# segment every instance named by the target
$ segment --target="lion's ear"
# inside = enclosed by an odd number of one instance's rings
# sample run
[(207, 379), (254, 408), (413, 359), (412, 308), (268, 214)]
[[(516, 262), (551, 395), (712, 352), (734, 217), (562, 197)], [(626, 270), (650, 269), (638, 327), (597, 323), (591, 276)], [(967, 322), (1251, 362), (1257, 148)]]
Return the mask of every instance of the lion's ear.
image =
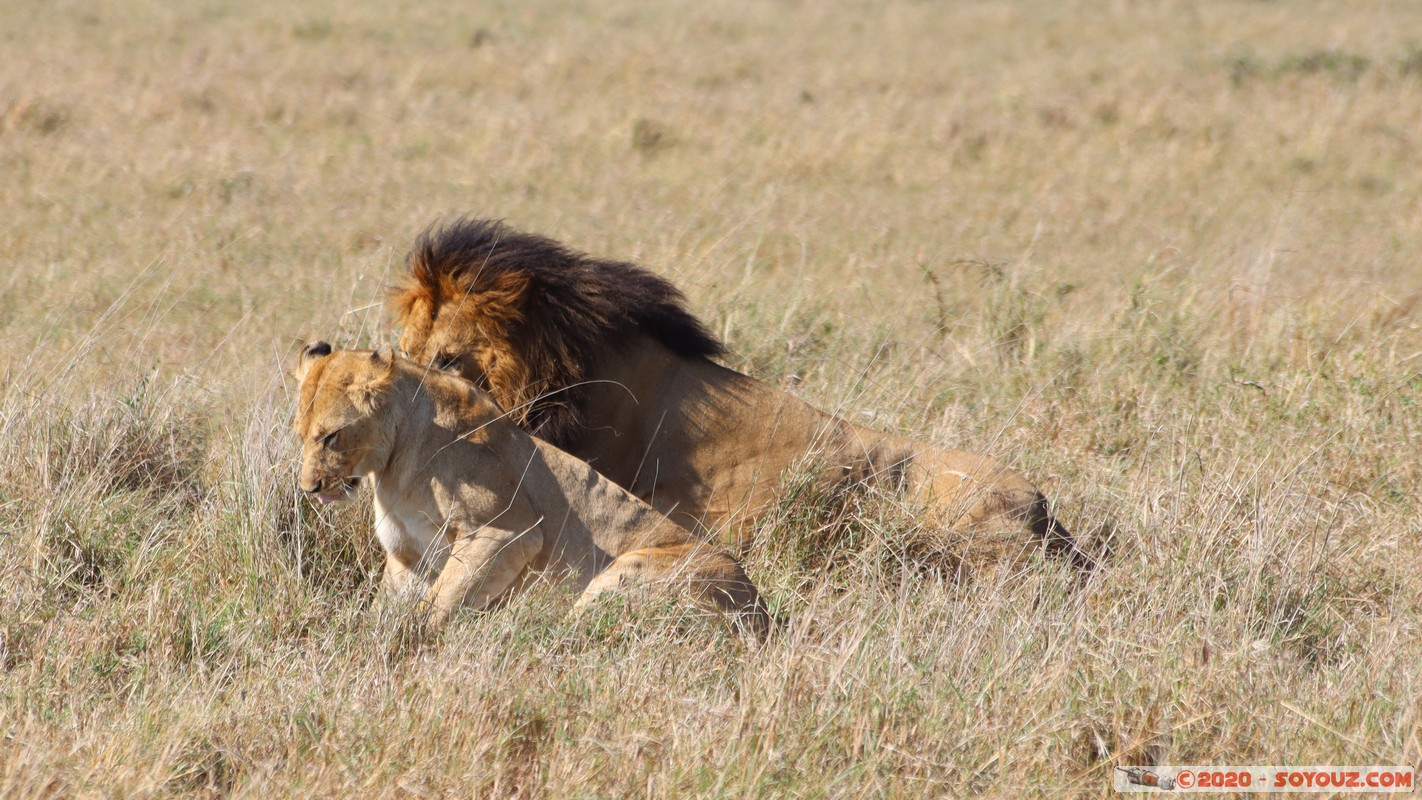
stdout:
[(311, 367), (317, 359), (328, 356), (332, 353), (331, 345), (323, 341), (317, 341), (303, 347), (296, 366), (293, 373), (298, 381), (303, 381)]
[(481, 317), (501, 322), (518, 321), (524, 319), (524, 308), (530, 292), (530, 279), (528, 275), (520, 272), (501, 272), (482, 282), (473, 298)]

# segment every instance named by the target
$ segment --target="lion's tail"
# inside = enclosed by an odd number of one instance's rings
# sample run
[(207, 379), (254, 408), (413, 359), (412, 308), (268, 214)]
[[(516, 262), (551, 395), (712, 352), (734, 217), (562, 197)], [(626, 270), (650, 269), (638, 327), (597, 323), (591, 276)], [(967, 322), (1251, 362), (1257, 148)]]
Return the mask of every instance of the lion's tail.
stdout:
[(1025, 522), (1032, 533), (1045, 547), (1049, 554), (1065, 560), (1080, 571), (1089, 572), (1096, 568), (1096, 560), (1080, 547), (1076, 539), (1062, 523), (1052, 513), (1045, 497), (1039, 493), (1024, 511)]

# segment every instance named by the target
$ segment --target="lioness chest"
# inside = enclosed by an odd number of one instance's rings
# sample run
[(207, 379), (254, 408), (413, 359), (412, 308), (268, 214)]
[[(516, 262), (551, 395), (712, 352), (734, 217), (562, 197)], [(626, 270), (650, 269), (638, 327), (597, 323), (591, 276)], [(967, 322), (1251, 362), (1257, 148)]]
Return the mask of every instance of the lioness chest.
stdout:
[(432, 579), (441, 571), (450, 554), (450, 546), (440, 526), (426, 514), (407, 508), (388, 497), (382, 498), (382, 493), (377, 487), (374, 500), (375, 525), (377, 537), (385, 551), (423, 578)]

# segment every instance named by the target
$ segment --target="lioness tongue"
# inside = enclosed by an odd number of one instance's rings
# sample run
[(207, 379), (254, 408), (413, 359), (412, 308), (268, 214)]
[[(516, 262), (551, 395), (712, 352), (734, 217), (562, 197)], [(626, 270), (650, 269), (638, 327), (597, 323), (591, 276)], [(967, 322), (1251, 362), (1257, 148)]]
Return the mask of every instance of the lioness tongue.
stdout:
[(323, 493), (318, 495), (319, 502), (323, 505), (327, 505), (339, 500), (341, 495), (338, 493)]

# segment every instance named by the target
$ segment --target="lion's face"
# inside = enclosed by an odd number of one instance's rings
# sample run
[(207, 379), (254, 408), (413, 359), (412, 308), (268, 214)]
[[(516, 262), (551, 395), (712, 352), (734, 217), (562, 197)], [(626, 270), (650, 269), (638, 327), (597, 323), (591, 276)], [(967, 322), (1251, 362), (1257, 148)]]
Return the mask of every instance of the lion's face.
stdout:
[(402, 327), (399, 346), (405, 356), (415, 363), (455, 374), (486, 390), (490, 389), (487, 376), (478, 354), (490, 351), (490, 343), (465, 315), (454, 313), (445, 313), (432, 320), (423, 320), (424, 325), (408, 319), (398, 320)]
[(297, 374), (301, 380), (300, 397), (294, 428), (302, 442), (301, 489), (324, 504), (352, 498), (361, 476), (371, 471), (383, 438), (379, 418), (383, 390), (388, 385), (393, 363), (376, 353), (367, 355), (345, 351), (333, 355), (328, 344), (316, 343), (303, 351)]

